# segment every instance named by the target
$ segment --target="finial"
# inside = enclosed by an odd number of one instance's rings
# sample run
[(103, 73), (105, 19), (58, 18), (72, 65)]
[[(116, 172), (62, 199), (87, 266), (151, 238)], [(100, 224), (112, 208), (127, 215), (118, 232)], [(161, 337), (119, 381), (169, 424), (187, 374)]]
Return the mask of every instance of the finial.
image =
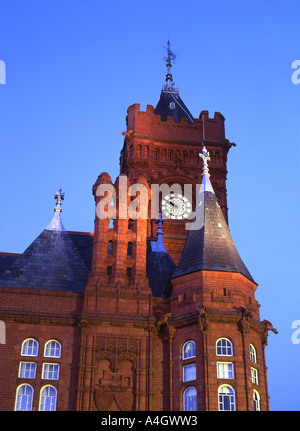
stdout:
[(166, 60), (167, 72), (166, 79), (166, 83), (163, 87), (163, 91), (165, 92), (172, 93), (176, 93), (178, 94), (179, 92), (177, 88), (174, 88), (173, 77), (172, 79), (171, 69), (174, 62), (176, 58), (176, 55), (171, 51), (170, 46), (170, 42), (168, 39), (167, 46), (165, 48), (167, 52), (167, 56), (164, 57), (165, 62)]
[(54, 212), (62, 212), (61, 206), (62, 202), (63, 199), (64, 201), (64, 197), (65, 193), (61, 191), (63, 190), (60, 188), (59, 190), (55, 192), (55, 194), (54, 198), (56, 201), (56, 207), (54, 208)]
[(162, 226), (164, 223), (165, 219), (162, 219), (162, 215), (160, 212), (159, 215), (158, 219), (156, 219), (155, 223), (158, 224), (157, 234), (162, 234), (163, 236)]
[(56, 201), (56, 206), (54, 209), (54, 214), (53, 218), (49, 224), (45, 229), (47, 230), (64, 232), (65, 231), (66, 231), (62, 223), (60, 214), (62, 211), (61, 207), (62, 201), (64, 198), (65, 193), (64, 192), (63, 193), (61, 187), (59, 190), (55, 192), (54, 198)]
[(160, 213), (159, 212), (159, 216), (155, 221), (155, 222), (158, 226), (157, 233), (157, 240), (155, 244), (154, 242), (154, 247), (153, 251), (167, 253), (167, 251), (165, 248), (163, 241), (163, 232), (162, 227), (165, 221), (166, 220), (162, 218), (162, 214)]
[(210, 161), (210, 155), (205, 146), (203, 146), (203, 148), (202, 153), (199, 153), (199, 156), (202, 158), (203, 162), (203, 171), (202, 176), (205, 176), (210, 177), (208, 166), (208, 163), (206, 162)]

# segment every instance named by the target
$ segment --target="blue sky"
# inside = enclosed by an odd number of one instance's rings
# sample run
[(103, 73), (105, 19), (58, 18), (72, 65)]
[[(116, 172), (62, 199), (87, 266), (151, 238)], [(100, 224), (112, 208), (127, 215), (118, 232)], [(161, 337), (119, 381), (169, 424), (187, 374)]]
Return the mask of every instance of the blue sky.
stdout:
[(226, 137), (238, 145), (228, 153), (228, 191), (229, 223), (232, 236), (244, 262), (259, 285), (256, 296), (261, 305), (261, 319), (270, 320), (280, 333), (270, 333), (266, 354), (268, 373), (270, 404), (271, 410), (300, 410), (299, 383), (300, 346), (292, 343), (292, 322), (300, 319), (300, 285), (299, 281), (300, 235), (299, 202), (300, 195), (299, 142), (300, 138), (299, 115), (300, 86), (292, 83), (292, 62), (300, 58), (299, 1), (240, 1), (236, 0), (207, 2), (198, 0), (163, 2), (159, 1), (45, 0), (16, 0), (2, 3), (0, 19), (0, 59), (6, 63), (6, 85), (0, 85), (1, 168), (0, 173), (1, 202), (0, 221), (0, 251), (22, 253), (48, 224), (53, 215), (54, 193), (60, 186), (65, 192), (62, 217), (67, 230), (93, 231), (94, 207), (92, 186), (100, 173), (106, 170), (114, 180), (119, 171), (119, 156), (123, 141), (122, 133), (126, 128), (125, 119), (128, 106), (139, 102), (143, 111), (147, 104), (156, 105), (165, 76), (164, 47), (169, 39), (177, 57), (173, 69), (173, 77), (182, 99), (195, 117), (207, 109), (212, 117), (216, 110), (225, 115)]

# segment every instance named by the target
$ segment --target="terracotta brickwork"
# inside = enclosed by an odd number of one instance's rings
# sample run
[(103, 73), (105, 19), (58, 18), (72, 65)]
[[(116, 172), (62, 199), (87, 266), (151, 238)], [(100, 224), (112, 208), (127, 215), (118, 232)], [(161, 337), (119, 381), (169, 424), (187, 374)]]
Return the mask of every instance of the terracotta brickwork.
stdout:
[[(25, 291), (20, 289), (1, 288), (1, 318), (6, 324), (6, 344), (0, 345), (1, 397), (1, 410), (14, 411), (17, 387), (22, 384), (30, 384), (34, 390), (32, 410), (38, 410), (41, 390), (46, 385), (54, 386), (58, 390), (57, 410), (76, 410), (76, 394), (78, 375), (78, 368), (80, 345), (80, 331), (77, 325), (77, 316), (82, 307), (83, 299), (81, 295), (68, 292), (53, 292), (38, 290)], [(44, 357), (44, 347), (48, 340), (57, 340), (61, 345), (61, 358)], [(59, 364), (59, 380), (42, 379), (42, 368), (44, 363), (52, 363)], [(18, 377), (20, 362), (32, 362), (36, 364), (36, 378), (26, 378)], [(37, 356), (23, 355), (21, 349), (23, 341), (30, 338), (37, 340), (39, 348)]]
[[(173, 117), (168, 117), (166, 121), (161, 121), (160, 116), (155, 114), (153, 106), (148, 105), (146, 112), (141, 111), (139, 103), (128, 107), (127, 124), (127, 131), (123, 133), (125, 135), (124, 144), (121, 154), (120, 163), (121, 173), (125, 173), (131, 181), (136, 181), (139, 175), (143, 175), (150, 183), (171, 185), (176, 183), (180, 184), (184, 192), (184, 184), (190, 184), (194, 187), (191, 198), (195, 204), (196, 192), (196, 185), (201, 183), (202, 162), (199, 156), (203, 140), (203, 123), (205, 131), (205, 138), (204, 142), (211, 155), (210, 170), (212, 183), (217, 196), (225, 218), (228, 223), (227, 192), (226, 184), (227, 172), (227, 155), (230, 148), (235, 145), (225, 138), (224, 117), (216, 111), (213, 118), (209, 118), (209, 111), (202, 111), (198, 119), (195, 119), (194, 124), (189, 124), (187, 118), (182, 118), (180, 123), (175, 123)], [(186, 236), (186, 231), (183, 223), (179, 223), (171, 220), (165, 228), (165, 243), (175, 263), (177, 263), (181, 254)], [(148, 228), (148, 235), (154, 237), (156, 232), (153, 222), (149, 219)]]
[[(119, 188), (124, 186), (127, 191), (132, 184), (143, 184), (150, 191), (152, 184), (193, 184), (192, 199), (195, 203), (196, 185), (202, 182), (202, 162), (198, 154), (203, 142), (203, 123), (205, 132), (204, 143), (210, 153), (210, 166), (211, 182), (226, 220), (228, 221), (226, 184), (228, 151), (234, 144), (225, 139), (224, 118), (219, 112), (211, 118), (206, 110), (191, 124), (184, 117), (177, 124), (171, 116), (164, 122), (149, 104), (144, 113), (136, 103), (128, 108), (127, 125), (120, 160), (120, 175), (114, 182), (106, 171), (100, 174), (93, 187), (96, 211), (91, 268), (87, 284), (83, 292), (0, 287), (0, 319), (5, 322), (7, 343), (0, 346), (1, 396), (0, 410), (14, 410), (17, 387), (24, 382), (34, 387), (33, 409), (38, 410), (41, 389), (47, 384), (54, 386), (58, 392), (56, 410), (98, 411), (133, 410), (141, 411), (184, 410), (185, 391), (191, 387), (197, 393), (196, 406), (198, 410), (219, 410), (225, 398), (219, 394), (222, 385), (229, 386), (235, 395), (230, 401), (236, 410), (254, 410), (253, 391), (258, 391), (261, 410), (268, 410), (269, 404), (264, 349), (267, 343), (268, 330), (275, 330), (269, 322), (260, 320), (258, 303), (255, 298), (256, 283), (238, 272), (206, 270), (196, 271), (174, 278), (170, 281), (163, 297), (154, 297), (147, 276), (147, 246), (156, 239), (157, 227), (149, 212), (148, 219), (131, 220), (127, 210), (131, 201), (131, 196), (119, 199)], [(179, 261), (187, 235), (184, 222), (165, 220), (163, 243), (176, 265)], [(100, 185), (107, 185), (115, 189), (116, 216), (113, 223), (107, 218), (99, 218), (97, 211), (105, 196), (99, 192)], [(59, 379), (49, 380), (42, 379), (42, 367), (45, 362), (54, 362), (60, 365)], [(18, 378), (19, 365), (22, 360), (37, 363), (35, 378)], [(44, 345), (49, 340), (57, 340), (61, 345), (61, 357), (48, 359), (44, 357)], [(36, 340), (40, 348), (36, 357), (21, 356), (22, 342), (29, 338)], [(186, 359), (183, 354), (183, 348), (188, 341), (192, 341), (195, 349)], [(217, 351), (217, 341), (224, 338), (227, 350)], [(250, 345), (255, 347), (255, 357), (250, 355)]]

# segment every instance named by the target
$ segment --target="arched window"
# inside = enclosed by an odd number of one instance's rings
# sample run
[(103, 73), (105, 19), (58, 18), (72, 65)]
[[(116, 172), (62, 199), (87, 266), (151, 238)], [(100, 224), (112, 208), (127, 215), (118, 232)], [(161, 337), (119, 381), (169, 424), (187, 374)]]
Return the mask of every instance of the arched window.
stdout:
[(189, 340), (183, 345), (182, 352), (182, 358), (183, 360), (191, 358), (196, 356), (195, 349), (195, 342), (191, 340)]
[(61, 345), (58, 341), (54, 340), (50, 340), (45, 344), (44, 355), (46, 357), (51, 357), (60, 358), (61, 356)]
[(57, 389), (53, 386), (47, 385), (49, 386), (44, 386), (41, 390), (40, 394), (40, 398), (39, 411), (54, 411), (56, 410), (57, 396)]
[(21, 351), (21, 355), (24, 356), (37, 356), (38, 354), (38, 342), (34, 339), (27, 339), (23, 341)]
[(216, 345), (216, 352), (217, 356), (233, 356), (233, 351), (232, 344), (230, 340), (226, 338), (221, 338), (217, 340)]
[(253, 399), (254, 407), (254, 411), (260, 411), (260, 396), (257, 390), (253, 390)]
[(251, 361), (256, 363), (257, 362), (256, 351), (256, 350), (252, 344), (250, 344), (250, 359)]
[(219, 400), (218, 401), (219, 407), (219, 411), (235, 411), (235, 392), (233, 388), (231, 386), (227, 385), (223, 385), (219, 387), (218, 392), (218, 396)]
[(113, 253), (113, 241), (111, 240), (109, 241), (108, 242), (107, 253), (108, 255), (112, 255)]
[(15, 411), (31, 411), (32, 409), (33, 395), (34, 391), (32, 386), (27, 384), (21, 384), (17, 389), (16, 394), (15, 407)]
[(195, 388), (193, 387), (189, 387), (184, 391), (183, 396), (183, 410), (186, 411), (196, 411), (197, 409), (197, 393)]
[(132, 269), (131, 268), (127, 268), (126, 271), (127, 277), (131, 277), (132, 273)]
[(132, 242), (128, 242), (127, 247), (127, 256), (132, 256)]

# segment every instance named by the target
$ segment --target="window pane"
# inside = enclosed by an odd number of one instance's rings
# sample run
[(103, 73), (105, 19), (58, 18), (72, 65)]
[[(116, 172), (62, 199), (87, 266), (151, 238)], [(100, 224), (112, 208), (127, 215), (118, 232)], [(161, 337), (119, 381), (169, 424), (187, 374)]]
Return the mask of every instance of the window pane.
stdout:
[(258, 384), (258, 374), (257, 369), (253, 368), (251, 368), (252, 383), (257, 384)]
[(42, 389), (40, 401), (40, 406), (39, 410), (42, 411), (55, 411), (56, 409), (57, 392), (55, 388), (51, 386), (47, 386)]
[(60, 343), (54, 340), (47, 342), (45, 349), (45, 356), (48, 357), (60, 357), (61, 353), (61, 348)]
[(196, 411), (197, 409), (197, 396), (196, 389), (192, 387), (187, 389), (186, 389), (184, 393), (184, 397), (183, 401), (184, 411)]
[(18, 411), (31, 411), (32, 409), (33, 389), (31, 386), (25, 384), (25, 385), (20, 386), (17, 391), (16, 400), (15, 410)]
[(20, 364), (19, 372), (19, 376), (17, 377), (28, 378), (35, 378), (36, 374), (36, 363), (22, 362)]
[(254, 411), (260, 411), (260, 398), (259, 394), (255, 389), (253, 392)]
[(232, 348), (232, 344), (228, 339), (222, 338), (217, 341), (217, 355), (222, 356), (231, 356), (233, 355)]
[(250, 345), (250, 359), (252, 362), (256, 362), (256, 351), (253, 345)]
[(186, 381), (195, 380), (196, 378), (196, 364), (192, 364), (183, 367), (183, 379), (184, 383)]
[(59, 364), (43, 364), (43, 373), (42, 378), (45, 379), (49, 379), (58, 380), (59, 378)]
[(193, 357), (195, 357), (195, 342), (193, 341), (189, 341), (185, 343), (183, 349), (183, 359), (187, 359)]
[(234, 367), (233, 363), (219, 362), (217, 364), (217, 377), (219, 378), (230, 379), (234, 378)]
[(107, 253), (108, 255), (112, 255), (113, 253), (113, 241), (110, 240), (108, 243)]
[(23, 344), (22, 349), (22, 353), (20, 354), (27, 356), (37, 356), (38, 354), (38, 344), (36, 340), (32, 339), (27, 339)]
[(219, 388), (219, 410), (222, 411), (234, 411), (235, 409), (235, 397), (234, 392), (232, 388), (228, 386), (223, 386)]

